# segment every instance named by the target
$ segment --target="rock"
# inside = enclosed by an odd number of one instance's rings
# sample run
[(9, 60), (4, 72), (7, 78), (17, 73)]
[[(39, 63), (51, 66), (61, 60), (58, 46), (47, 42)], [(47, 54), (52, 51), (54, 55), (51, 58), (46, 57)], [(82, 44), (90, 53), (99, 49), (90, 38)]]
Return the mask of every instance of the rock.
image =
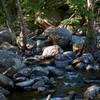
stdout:
[(44, 81), (40, 80), (42, 81), (38, 81), (33, 84), (32, 89), (37, 90), (39, 88), (44, 86), (45, 85)]
[(54, 46), (49, 46), (44, 49), (42, 55), (42, 56), (47, 57), (51, 57), (56, 55), (60, 53), (63, 53), (63, 50), (57, 45), (52, 45)]
[(4, 42), (13, 43), (17, 42), (16, 41), (16, 36), (8, 30), (3, 30), (1, 31), (0, 32), (0, 44)]
[(58, 69), (53, 66), (47, 66), (46, 69), (48, 69), (49, 73), (49, 76), (59, 76), (63, 74), (63, 72), (62, 71)]
[(24, 87), (32, 85), (34, 83), (34, 79), (29, 79), (31, 80), (28, 80), (21, 82), (16, 83), (16, 86), (19, 87)]
[(46, 68), (43, 68), (39, 66), (38, 66), (34, 68), (33, 67), (32, 73), (36, 75), (37, 76), (46, 76), (50, 73), (49, 72)]
[(54, 45), (58, 45), (62, 47), (66, 47), (71, 39), (71, 34), (67, 29), (63, 27), (61, 28), (50, 27), (48, 28), (45, 30), (44, 29), (43, 35), (48, 36), (48, 38)]
[(65, 52), (62, 54), (57, 54), (55, 57), (55, 63), (56, 67), (61, 68), (65, 68), (68, 64), (72, 63), (73, 59), (73, 55), (72, 52), (67, 53), (69, 52)]
[(27, 68), (24, 68), (18, 71), (18, 73), (22, 75), (23, 76), (29, 77), (30, 76), (32, 72), (31, 68), (25, 67)]
[(8, 87), (12, 87), (13, 88), (14, 87), (14, 83), (11, 79), (6, 76), (2, 74), (0, 74), (0, 86)]
[(4, 50), (0, 50), (0, 72), (3, 73), (13, 75), (15, 73), (17, 73), (15, 72), (24, 66), (24, 64), (21, 60), (20, 57), (13, 53), (14, 52)]
[(3, 42), (0, 46), (0, 50), (10, 50), (14, 51), (18, 49), (16, 46), (14, 46), (11, 44), (7, 42)]
[(96, 51), (98, 52), (94, 52), (93, 57), (94, 55), (94, 59), (98, 62), (100, 62), (100, 51)]
[(65, 67), (66, 71), (74, 71), (74, 69), (72, 65), (69, 65)]
[(82, 36), (80, 36), (72, 35), (72, 39), (73, 47), (72, 45), (73, 49), (74, 54), (75, 53), (81, 50), (82, 50), (82, 48), (85, 42), (86, 37)]
[(3, 95), (5, 94), (0, 93), (0, 100), (9, 100)]
[(9, 91), (1, 87), (0, 88), (0, 93), (5, 94), (6, 95), (10, 93)]
[(99, 95), (100, 95), (100, 87), (95, 85), (88, 87), (84, 94), (84, 96), (85, 100), (96, 100), (98, 99), (94, 99)]
[(26, 77), (22, 76), (15, 78), (14, 79), (15, 82), (19, 82), (26, 81), (28, 79)]
[(25, 89), (23, 90), (28, 91), (32, 91), (32, 87), (31, 86), (27, 86), (23, 88)]
[(85, 64), (81, 62), (79, 63), (77, 63), (75, 67), (75, 69), (84, 70), (86, 69), (87, 64)]
[(81, 57), (79, 57), (73, 60), (73, 64), (76, 64), (80, 62), (87, 64), (95, 62), (94, 61), (94, 56), (93, 58), (92, 54), (88, 53), (83, 54)]

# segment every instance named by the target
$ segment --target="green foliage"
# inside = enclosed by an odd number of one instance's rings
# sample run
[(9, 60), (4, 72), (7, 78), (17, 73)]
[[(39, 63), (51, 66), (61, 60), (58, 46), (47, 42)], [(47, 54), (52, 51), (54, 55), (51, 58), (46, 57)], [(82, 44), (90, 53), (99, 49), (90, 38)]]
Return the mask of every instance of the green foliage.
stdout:
[(60, 22), (66, 25), (69, 25), (74, 26), (78, 25), (80, 22), (78, 17), (73, 17), (75, 18), (68, 19), (62, 20), (64, 21)]

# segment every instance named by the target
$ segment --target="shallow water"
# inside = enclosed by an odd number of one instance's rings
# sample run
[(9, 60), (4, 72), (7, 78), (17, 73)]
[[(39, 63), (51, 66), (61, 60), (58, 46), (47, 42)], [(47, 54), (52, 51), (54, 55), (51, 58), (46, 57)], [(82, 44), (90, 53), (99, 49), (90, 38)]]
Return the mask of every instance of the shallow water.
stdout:
[[(90, 86), (94, 84), (97, 84), (95, 83), (90, 83), (88, 84), (83, 81), (85, 79), (94, 79), (99, 76), (99, 72), (90, 72), (92, 73), (88, 72), (67, 72), (62, 76), (61, 76), (56, 79), (55, 79), (58, 84), (55, 89), (54, 87), (53, 89), (56, 90), (55, 94), (54, 94), (50, 97), (60, 97), (64, 96), (62, 97), (66, 96), (66, 94), (70, 91), (74, 91), (80, 94), (80, 93), (83, 94), (88, 86)], [(26, 91), (28, 92), (18, 91), (20, 92), (15, 92), (11, 93), (8, 97), (9, 99), (7, 100), (46, 100), (46, 97), (48, 96), (32, 91), (30, 92)], [(100, 83), (96, 83), (99, 85), (100, 85)]]

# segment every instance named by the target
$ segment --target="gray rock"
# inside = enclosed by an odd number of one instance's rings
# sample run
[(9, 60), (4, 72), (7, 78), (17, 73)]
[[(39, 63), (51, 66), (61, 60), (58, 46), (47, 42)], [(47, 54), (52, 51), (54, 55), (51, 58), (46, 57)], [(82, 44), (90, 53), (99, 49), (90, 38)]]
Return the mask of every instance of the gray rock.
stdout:
[(79, 63), (77, 63), (75, 67), (75, 69), (84, 70), (86, 69), (87, 64), (85, 64), (81, 62)]
[(27, 79), (27, 78), (23, 76), (19, 76), (21, 77), (14, 78), (14, 81), (19, 82), (26, 81)]
[(55, 64), (57, 68), (63, 68), (67, 67), (69, 62), (65, 60), (61, 61), (59, 61), (55, 60)]
[(3, 71), (6, 75), (6, 73), (13, 74), (15, 74), (12, 72), (16, 71), (15, 72), (24, 66), (24, 63), (21, 61), (20, 57), (19, 57), (15, 54), (13, 52), (4, 50), (0, 50), (0, 70), (1, 74)]
[(5, 94), (0, 93), (0, 100), (9, 100), (3, 95)]
[(94, 59), (92, 55), (93, 54), (87, 53), (85, 54), (84, 54), (80, 57), (73, 60), (73, 64), (78, 64), (76, 63), (82, 62), (86, 64), (93, 63), (94, 61)]
[(57, 45), (52, 45), (54, 46), (49, 46), (44, 49), (42, 55), (42, 56), (47, 57), (51, 57), (56, 55), (60, 53), (63, 53), (63, 50)]
[(49, 66), (45, 67), (48, 69), (50, 75), (57, 76), (59, 76), (63, 74), (63, 72), (62, 71), (58, 69), (53, 66)]
[(6, 95), (10, 93), (9, 91), (1, 87), (0, 88), (0, 93), (5, 94)]
[(55, 57), (55, 63), (56, 67), (61, 68), (65, 68), (68, 64), (72, 63), (73, 59), (73, 55), (72, 52), (65, 52), (62, 54), (57, 54)]
[(86, 37), (82, 36), (80, 36), (72, 35), (72, 39), (73, 47), (73, 52), (75, 52), (76, 54), (76, 52), (81, 50), (85, 42)]
[(32, 73), (33, 73), (37, 76), (46, 76), (50, 73), (49, 72), (46, 68), (43, 68), (39, 66), (38, 66), (34, 68), (33, 67)]
[(45, 85), (44, 81), (40, 80), (42, 81), (37, 81), (37, 82), (33, 84), (32, 89), (36, 90), (40, 87), (43, 87)]
[(31, 68), (27, 68), (29, 67), (25, 68), (24, 68), (18, 71), (18, 73), (24, 76), (29, 77), (30, 76), (32, 71)]
[(4, 42), (13, 43), (17, 42), (16, 41), (16, 36), (8, 30), (4, 30), (0, 32), (0, 44)]
[(97, 95), (100, 95), (100, 87), (95, 85), (88, 87), (84, 94), (84, 96), (85, 100), (96, 100), (95, 97), (96, 99)]
[(14, 87), (14, 83), (11, 79), (4, 75), (0, 73), (0, 86), (8, 87), (12, 87), (13, 88)]
[(31, 80), (28, 80), (21, 82), (16, 83), (16, 86), (19, 87), (24, 87), (32, 85), (34, 83), (34, 79), (29, 79)]
[(43, 35), (48, 36), (49, 40), (53, 42), (52, 43), (55, 45), (58, 45), (62, 47), (64, 47), (68, 45), (69, 40), (71, 40), (71, 34), (67, 29), (63, 27), (61, 28), (50, 27), (48, 28), (44, 31)]

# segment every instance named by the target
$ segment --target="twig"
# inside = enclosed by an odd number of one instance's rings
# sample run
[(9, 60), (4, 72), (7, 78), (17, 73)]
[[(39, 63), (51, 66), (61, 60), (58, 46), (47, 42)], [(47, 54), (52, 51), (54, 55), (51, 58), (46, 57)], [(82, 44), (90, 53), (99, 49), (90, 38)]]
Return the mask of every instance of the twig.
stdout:
[(49, 95), (47, 96), (46, 100), (50, 100), (51, 94), (47, 94)]

